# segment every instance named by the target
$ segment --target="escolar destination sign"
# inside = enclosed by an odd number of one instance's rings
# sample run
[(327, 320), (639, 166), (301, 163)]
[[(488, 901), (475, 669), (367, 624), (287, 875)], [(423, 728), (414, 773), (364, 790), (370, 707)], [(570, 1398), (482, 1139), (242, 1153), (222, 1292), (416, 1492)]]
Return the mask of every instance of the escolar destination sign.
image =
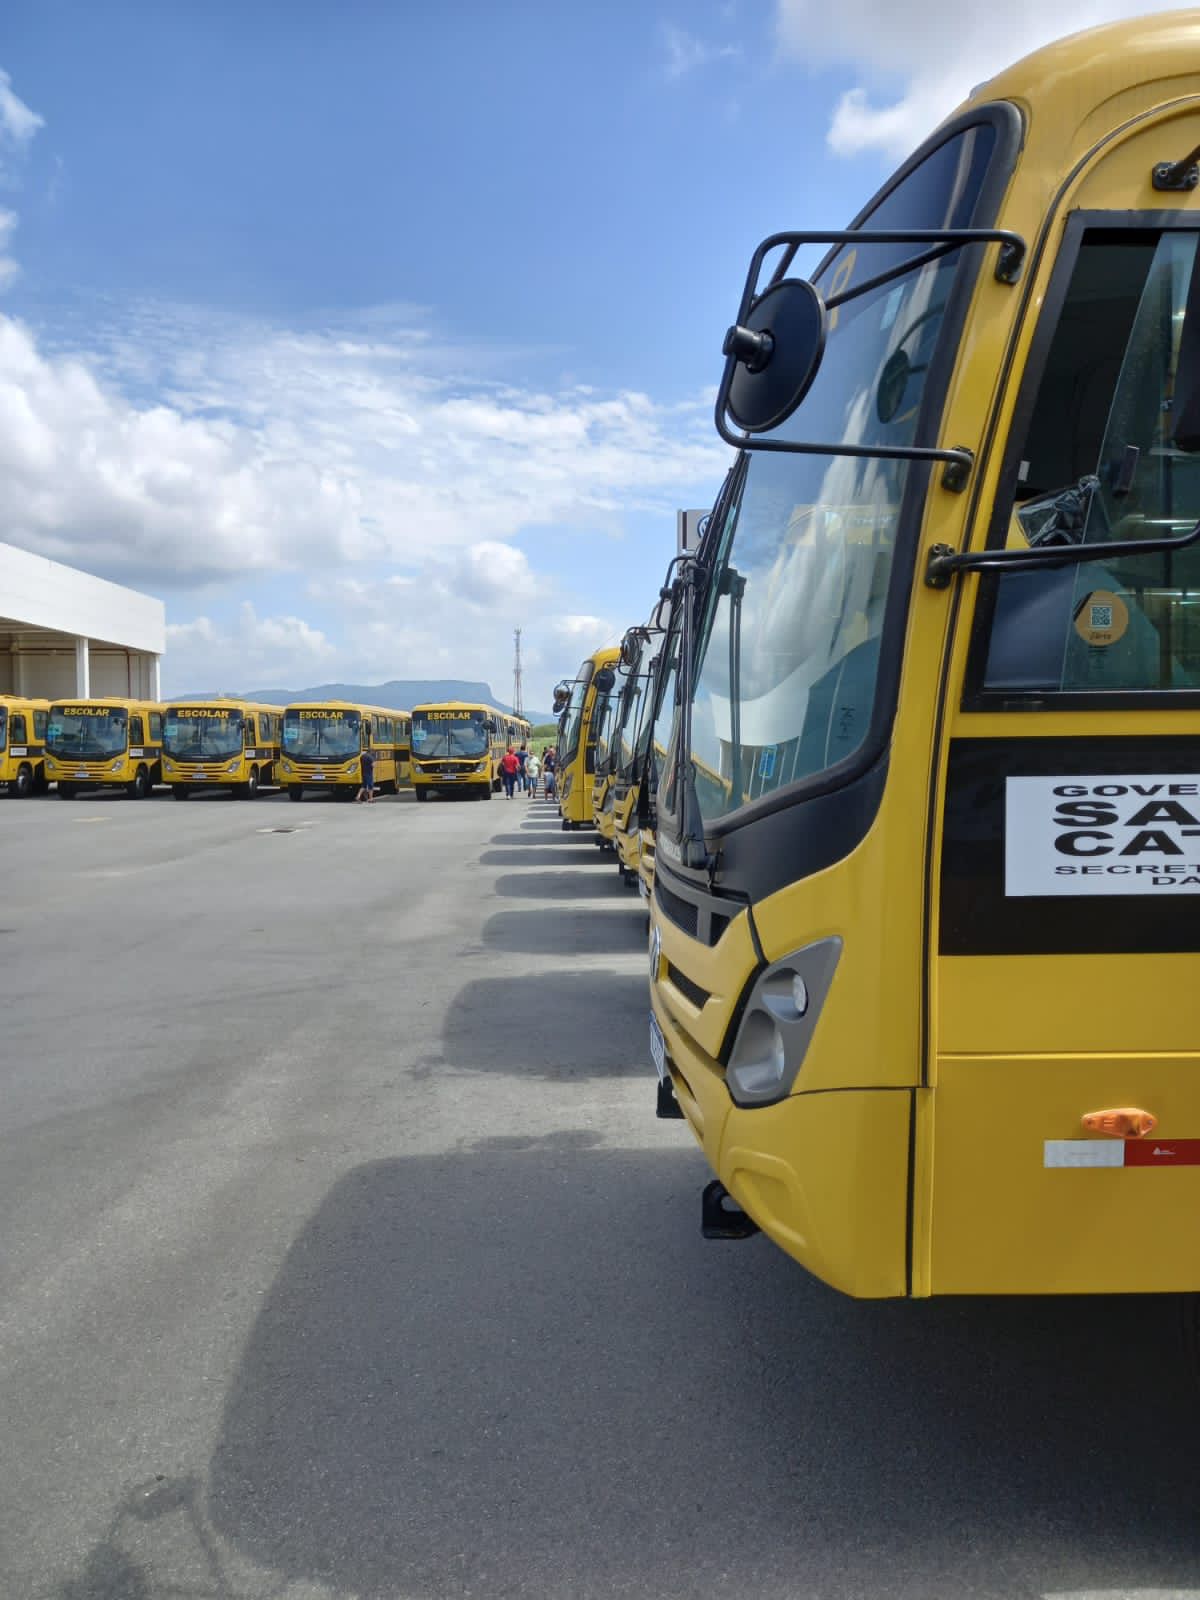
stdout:
[(1005, 892), (1007, 897), (1200, 893), (1200, 774), (1140, 774), (1125, 774), (1063, 777), (1008, 777), (1006, 787), (1005, 826)]

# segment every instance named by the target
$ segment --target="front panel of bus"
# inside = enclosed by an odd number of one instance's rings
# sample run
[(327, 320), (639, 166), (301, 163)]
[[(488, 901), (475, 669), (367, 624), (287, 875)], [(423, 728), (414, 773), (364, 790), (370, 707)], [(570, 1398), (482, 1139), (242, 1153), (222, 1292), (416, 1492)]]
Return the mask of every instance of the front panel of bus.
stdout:
[(647, 707), (652, 695), (652, 679), (657, 639), (652, 642), (643, 639), (637, 643), (636, 651), (618, 679), (621, 697), (615, 739), (612, 792), (613, 837), (621, 869), (629, 878), (637, 872), (640, 855), (640, 830), (638, 824), (638, 803), (640, 776), (639, 750), (645, 731)]
[(9, 793), (22, 799), (47, 787), (45, 771), (45, 739), (49, 705), (12, 697), (5, 703), (0, 703), (0, 783), (6, 786)]
[(282, 723), (279, 771), (280, 781), (294, 800), (301, 798), (305, 789), (328, 789), (343, 799), (357, 792), (361, 782), (361, 753), (363, 737), (363, 715), (357, 708), (310, 705), (298, 705), (285, 708)]
[[(1171, 1290), (1200, 1288), (1191, 1224), (1200, 1201), (1200, 1011), (1194, 977), (1200, 824), (1200, 642), (1191, 613), (1200, 559), (1195, 552), (1126, 557), (926, 585), (923, 566), (932, 547), (1032, 550), (1179, 535), (1200, 516), (1200, 428), (1187, 419), (1200, 374), (1183, 370), (1200, 340), (1200, 273), (1193, 273), (1199, 225), (1148, 183), (1165, 132), (1132, 119), (1120, 140), (1099, 139), (1044, 214), (1064, 154), (1047, 111), (1040, 148), (1010, 108), (983, 106), (940, 134), (885, 191), (870, 228), (989, 225), (1025, 134), (1028, 171), (1009, 191), (1001, 222), (1035, 241), (1022, 283), (1005, 285), (984, 252), (947, 251), (830, 312), (824, 365), (786, 433), (865, 446), (980, 442), (967, 493), (909, 459), (750, 452), (706, 548), (694, 613), (688, 761), (671, 756), (660, 806), (652, 955), (655, 1044), (682, 1108), (727, 1190), (784, 1250), (852, 1294)], [(826, 296), (888, 267), (888, 245), (835, 250), (823, 271)], [(1164, 130), (1181, 153), (1200, 143), (1196, 112)]]
[(186, 798), (193, 789), (209, 788), (240, 791), (247, 782), (247, 774), (253, 764), (257, 775), (257, 750), (254, 714), (235, 706), (180, 703), (166, 706), (163, 728), (163, 778), (177, 798)]
[(448, 793), (462, 791), (474, 798), (490, 798), (493, 791), (496, 760), (493, 751), (493, 728), (496, 716), (487, 707), (451, 706), (445, 707), (415, 708), (412, 714), (412, 781), (418, 800), (425, 800), (431, 792)]
[(47, 721), (46, 744), (46, 778), (56, 782), (59, 794), (66, 799), (87, 788), (124, 787), (133, 798), (144, 798), (161, 778), (162, 708), (137, 702), (65, 701), (52, 704)]

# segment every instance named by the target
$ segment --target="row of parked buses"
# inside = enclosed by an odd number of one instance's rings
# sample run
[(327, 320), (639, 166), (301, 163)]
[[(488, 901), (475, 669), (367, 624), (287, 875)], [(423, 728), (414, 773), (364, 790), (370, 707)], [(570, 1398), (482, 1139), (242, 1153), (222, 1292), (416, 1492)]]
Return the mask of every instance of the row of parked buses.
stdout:
[(359, 790), (364, 752), (373, 756), (375, 789), (387, 794), (412, 783), (418, 799), (460, 788), (489, 795), (500, 783), (499, 765), (508, 743), (529, 739), (530, 723), (493, 707), (457, 703), (422, 706), (409, 711), (333, 700), (276, 707), (233, 698), (199, 699), (163, 703), (116, 697), (52, 701), (0, 695), (0, 786), (19, 798), (46, 791), (52, 782), (63, 800), (100, 789), (123, 789), (131, 798), (144, 799), (156, 786), (167, 785), (178, 801), (205, 790), (221, 790), (238, 797), (253, 798), (262, 787), (279, 786), (295, 801), (321, 789), (347, 799)]
[[(908, 159), (845, 230), (777, 233), (756, 250), (725, 349), (716, 427), (737, 452), (699, 547), (668, 574), (669, 613), (589, 659), (559, 698), (563, 826), (595, 825), (650, 892), (650, 1051), (659, 1072), (658, 1112), (685, 1118), (714, 1171), (700, 1208), (706, 1235), (740, 1239), (760, 1230), (820, 1278), (857, 1297), (1200, 1290), (1200, 645), (1200, 15), (1181, 11), (1090, 31), (1038, 52), (983, 86)], [(825, 252), (807, 278), (797, 256), (814, 245)]]

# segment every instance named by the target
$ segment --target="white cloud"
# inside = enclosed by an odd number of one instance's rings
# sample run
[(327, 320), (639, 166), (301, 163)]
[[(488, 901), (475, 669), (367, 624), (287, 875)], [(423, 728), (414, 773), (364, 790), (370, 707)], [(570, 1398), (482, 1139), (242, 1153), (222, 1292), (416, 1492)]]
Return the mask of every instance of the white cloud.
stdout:
[(44, 126), (44, 119), (23, 102), (11, 88), (11, 79), (8, 73), (0, 69), (0, 134), (13, 144), (20, 146), (27, 145), (38, 129)]
[(296, 616), (258, 616), (252, 603), (244, 601), (233, 623), (222, 626), (203, 615), (187, 623), (167, 625), (166, 692), (226, 692), (306, 683), (325, 674), (337, 655), (333, 646), (322, 632)]
[(570, 611), (556, 585), (535, 572), (523, 550), (497, 541), (484, 541), (427, 561), (415, 573), (316, 577), (307, 585), (308, 610), (321, 612), (320, 626), (295, 616), (259, 617), (254, 607), (244, 603), (235, 624), (220, 626), (205, 615), (169, 626), (163, 688), (169, 693), (206, 688), (307, 687), (329, 680), (373, 685), (395, 678), (458, 678), (489, 683), (499, 700), (510, 699), (514, 625), (521, 624), (526, 705), (545, 712), (553, 682), (576, 669), (581, 655), (618, 638), (620, 629), (607, 618)]
[(895, 157), (905, 155), (981, 82), (1031, 51), (1079, 29), (1171, 7), (1160, 0), (1068, 0), (1054, 8), (1039, 0), (1015, 0), (1001, 8), (971, 0), (923, 0), (919, 7), (896, 5), (893, 0), (844, 0), (832, 10), (811, 0), (777, 0), (777, 31), (781, 52), (807, 65), (847, 66), (865, 79), (841, 96), (826, 137), (837, 154), (851, 156), (873, 148)]
[(698, 69), (718, 60), (737, 58), (741, 52), (737, 46), (730, 44), (719, 45), (703, 40), (675, 24), (663, 23), (660, 30), (665, 56), (663, 72), (668, 82), (676, 82)]
[[(452, 548), (510, 541), (535, 527), (619, 531), (625, 514), (644, 510), (668, 518), (685, 490), (718, 482), (728, 454), (712, 434), (708, 395), (666, 407), (636, 392), (602, 394), (580, 385), (543, 393), (495, 381), (409, 307), (346, 325), (294, 329), (154, 306), (140, 308), (78, 349), (47, 354), (24, 325), (0, 317), (0, 537), (118, 579), (162, 589), (281, 570), (325, 568), (358, 560), (411, 566)], [(157, 403), (134, 403), (130, 390), (157, 397)], [(486, 375), (461, 376), (469, 362)]]
[[(15, 180), (4, 156), (11, 152), (21, 156), (37, 130), (44, 125), (43, 118), (33, 111), (13, 92), (9, 75), (0, 68), (0, 179), (6, 187), (15, 187)], [(18, 264), (10, 252), (10, 246), (18, 221), (17, 214), (10, 209), (0, 208), (0, 293), (9, 287), (19, 274)]]

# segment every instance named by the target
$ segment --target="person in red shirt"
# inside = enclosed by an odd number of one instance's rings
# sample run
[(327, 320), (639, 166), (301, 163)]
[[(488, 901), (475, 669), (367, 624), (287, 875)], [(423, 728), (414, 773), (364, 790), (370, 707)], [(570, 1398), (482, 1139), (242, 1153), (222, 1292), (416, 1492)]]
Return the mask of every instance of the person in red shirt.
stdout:
[(507, 798), (512, 799), (516, 781), (521, 769), (521, 764), (511, 743), (501, 761), (500, 767)]

